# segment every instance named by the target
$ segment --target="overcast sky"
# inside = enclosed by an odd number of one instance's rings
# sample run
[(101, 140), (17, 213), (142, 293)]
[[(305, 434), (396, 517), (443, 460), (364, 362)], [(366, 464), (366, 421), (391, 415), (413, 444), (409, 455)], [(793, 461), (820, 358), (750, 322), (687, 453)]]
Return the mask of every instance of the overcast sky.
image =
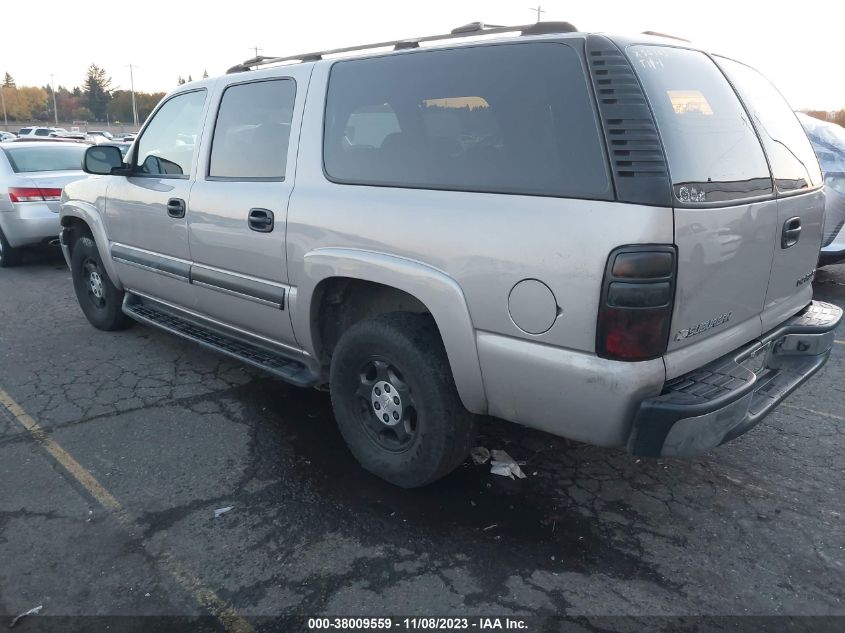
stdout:
[[(47, 85), (53, 72), (56, 85), (81, 85), (87, 66), (93, 62), (106, 68), (116, 87), (129, 88), (129, 62), (135, 64), (135, 89), (147, 91), (168, 91), (176, 85), (179, 76), (199, 78), (206, 68), (212, 76), (253, 55), (250, 47), (259, 46), (265, 54), (282, 55), (369, 42), (446, 32), (459, 25), (479, 20), (495, 24), (521, 24), (535, 21), (530, 0), (429, 0), (418, 3), (400, 0), (375, 0), (288, 2), (281, 0), (247, 0), (239, 2), (176, 0), (107, 1), (99, 0), (41, 0), (36, 4), (4, 0), (0, 6), (0, 72), (9, 71), (19, 84)], [(653, 30), (685, 37), (700, 45), (751, 64), (770, 77), (795, 108), (839, 109), (845, 106), (845, 71), (843, 67), (845, 24), (845, 0), (821, 0), (814, 3), (748, 0), (646, 1), (618, 0), (542, 1), (543, 20), (568, 20), (584, 31), (631, 33)]]

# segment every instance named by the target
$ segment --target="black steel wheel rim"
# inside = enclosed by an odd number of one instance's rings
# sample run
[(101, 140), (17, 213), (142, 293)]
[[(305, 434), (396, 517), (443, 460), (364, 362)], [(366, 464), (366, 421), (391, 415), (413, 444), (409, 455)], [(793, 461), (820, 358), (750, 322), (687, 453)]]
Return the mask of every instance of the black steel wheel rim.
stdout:
[(358, 384), (354, 394), (355, 400), (354, 410), (364, 431), (379, 448), (394, 453), (406, 452), (415, 441), (417, 433), (417, 408), (414, 396), (401, 371), (388, 359), (378, 356), (372, 356), (363, 363), (358, 373)]
[(102, 270), (97, 262), (90, 258), (86, 258), (83, 262), (81, 271), (82, 281), (85, 284), (87, 297), (92, 306), (98, 309), (104, 309), (106, 304), (105, 287)]

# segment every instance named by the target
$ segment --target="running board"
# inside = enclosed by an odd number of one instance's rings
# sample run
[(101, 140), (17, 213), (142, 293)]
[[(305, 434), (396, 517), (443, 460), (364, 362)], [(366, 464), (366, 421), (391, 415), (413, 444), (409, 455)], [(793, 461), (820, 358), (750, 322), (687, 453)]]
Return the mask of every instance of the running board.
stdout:
[(305, 387), (313, 386), (319, 383), (319, 377), (304, 364), (280, 353), (208, 327), (163, 309), (154, 304), (142, 301), (127, 294), (124, 300), (122, 310), (126, 315), (139, 322), (150, 325), (197, 343), (208, 349), (231, 357), (276, 376), (296, 386)]

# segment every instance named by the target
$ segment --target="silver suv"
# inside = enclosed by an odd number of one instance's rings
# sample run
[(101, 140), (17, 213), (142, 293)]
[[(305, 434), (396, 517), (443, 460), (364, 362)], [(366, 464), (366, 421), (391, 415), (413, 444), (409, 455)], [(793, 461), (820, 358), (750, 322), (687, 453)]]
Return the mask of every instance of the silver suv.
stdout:
[(64, 190), (61, 239), (82, 310), (94, 326), (109, 331), (139, 320), (241, 360), (299, 386), (328, 386), (340, 431), (362, 466), (400, 487), (422, 486), (444, 476), (465, 460), (480, 415), (496, 416), (566, 437), (648, 456), (690, 456), (706, 451), (747, 431), (827, 361), (841, 309), (812, 300), (812, 282), (822, 236), (824, 196), (818, 163), (798, 120), (780, 94), (755, 69), (675, 40), (648, 36), (614, 37), (578, 32), (566, 22), (488, 29), (475, 23), (444, 36), (392, 42), (395, 51), (360, 55), (360, 48), (249, 60), (223, 77), (185, 84), (165, 98), (150, 117), (124, 160), (116, 147), (89, 147), (84, 168), (95, 175)]

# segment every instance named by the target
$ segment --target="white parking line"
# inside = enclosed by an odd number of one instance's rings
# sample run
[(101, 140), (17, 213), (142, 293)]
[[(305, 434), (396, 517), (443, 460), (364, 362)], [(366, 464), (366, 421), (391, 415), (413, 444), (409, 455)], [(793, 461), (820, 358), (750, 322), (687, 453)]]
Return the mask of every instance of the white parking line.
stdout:
[(801, 407), (783, 403), (779, 406), (797, 411), (801, 411), (823, 416), (840, 421), (845, 422), (845, 417), (838, 415), (830, 413), (807, 408), (808, 407)]
[[(87, 470), (78, 461), (56, 442), (50, 438), (47, 432), (17, 403), (0, 387), (0, 405), (29, 432), (32, 437), (81, 485), (94, 497), (99, 504), (117, 520), (119, 524), (129, 531), (137, 533), (143, 531), (138, 525), (133, 522), (118, 500)], [(201, 581), (177, 561), (169, 556), (163, 558), (154, 556), (159, 564), (200, 604), (206, 608), (219, 620), (228, 633), (255, 633), (254, 628), (244, 619), (236, 613), (234, 607), (210, 589), (202, 585)]]
[(841, 345), (845, 345), (845, 340), (841, 340), (835, 339), (834, 342)]

